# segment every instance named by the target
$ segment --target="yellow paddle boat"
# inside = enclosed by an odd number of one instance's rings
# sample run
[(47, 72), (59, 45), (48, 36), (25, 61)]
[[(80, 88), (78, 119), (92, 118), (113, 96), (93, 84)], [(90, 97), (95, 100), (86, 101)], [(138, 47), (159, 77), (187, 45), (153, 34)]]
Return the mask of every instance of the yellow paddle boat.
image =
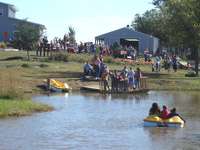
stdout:
[(163, 119), (157, 116), (151, 115), (153, 116), (148, 116), (148, 117), (144, 119), (144, 126), (147, 127), (171, 127), (180, 128), (184, 127), (185, 122), (183, 122), (185, 121), (178, 116), (175, 116), (168, 119)]
[(71, 89), (68, 84), (55, 79), (48, 79), (47, 81), (47, 85), (49, 89), (50, 90), (54, 92), (69, 92)]

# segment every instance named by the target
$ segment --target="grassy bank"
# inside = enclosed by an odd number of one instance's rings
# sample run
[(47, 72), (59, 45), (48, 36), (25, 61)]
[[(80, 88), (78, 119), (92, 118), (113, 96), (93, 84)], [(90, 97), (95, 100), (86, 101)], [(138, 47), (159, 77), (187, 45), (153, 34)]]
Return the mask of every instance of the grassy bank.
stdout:
[[(92, 55), (83, 54), (79, 55), (75, 54), (67, 54), (66, 59), (68, 61), (60, 61), (50, 60), (45, 57), (38, 58), (32, 52), (32, 58), (35, 58), (31, 61), (25, 61), (25, 59), (19, 60), (5, 61), (1, 61), (0, 66), (0, 75), (6, 72), (15, 76), (11, 83), (17, 80), (17, 84), (14, 84), (17, 89), (19, 89), (25, 93), (30, 93), (34, 94), (43, 91), (37, 86), (44, 84), (43, 80), (47, 78), (56, 78), (63, 81), (68, 83), (74, 90), (79, 90), (81, 86), (86, 85), (90, 83), (80, 81), (80, 77), (82, 76), (84, 62), (91, 59)], [(135, 68), (140, 67), (143, 73), (149, 77), (148, 81), (150, 89), (155, 90), (200, 90), (200, 77), (192, 78), (185, 77), (187, 70), (179, 70), (176, 73), (172, 72), (168, 73), (167, 71), (163, 70), (159, 73), (151, 73), (151, 65), (132, 65), (126, 64), (130, 67)], [(125, 62), (119, 63), (113, 63), (111, 58), (107, 57), (105, 59), (108, 65), (111, 70), (118, 69), (116, 70), (121, 70), (126, 63)], [(13, 57), (18, 56), (26, 58), (26, 52), (0, 52), (0, 58), (3, 57), (4, 58), (12, 56)], [(5, 78), (3, 82), (7, 83), (11, 81), (5, 81), (10, 78)], [(3, 87), (7, 86), (6, 83)], [(8, 75), (2, 75), (5, 76), (10, 76)]]
[(34, 101), (29, 100), (25, 100), (7, 99), (0, 99), (0, 118), (8, 117), (10, 116), (14, 116), (16, 117), (30, 115), (35, 112), (44, 112), (51, 111), (53, 108), (47, 105), (42, 104), (33, 102)]

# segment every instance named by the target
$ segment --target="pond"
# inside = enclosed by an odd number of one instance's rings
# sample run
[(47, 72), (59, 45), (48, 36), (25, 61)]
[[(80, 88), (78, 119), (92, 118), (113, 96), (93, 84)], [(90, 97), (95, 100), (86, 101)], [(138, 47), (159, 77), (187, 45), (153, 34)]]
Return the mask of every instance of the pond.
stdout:
[[(158, 150), (156, 149), (175, 150), (190, 149), (195, 150), (200, 148), (200, 134), (199, 130), (200, 126), (200, 94), (197, 92), (160, 92), (152, 91), (147, 94), (139, 95), (107, 95), (79, 93), (60, 95), (53, 95), (49, 96), (43, 95), (33, 97), (33, 100), (49, 104), (55, 107), (55, 110), (51, 112), (41, 113), (37, 113), (31, 116), (18, 118), (0, 119), (0, 149), (5, 150), (78, 150), (130, 150), (134, 149), (141, 150)], [(151, 128), (143, 127), (143, 119), (147, 116), (149, 108), (153, 102), (158, 102), (162, 107), (163, 103), (171, 108), (176, 107), (178, 112), (183, 116), (186, 121), (186, 127), (177, 129), (171, 128)]]

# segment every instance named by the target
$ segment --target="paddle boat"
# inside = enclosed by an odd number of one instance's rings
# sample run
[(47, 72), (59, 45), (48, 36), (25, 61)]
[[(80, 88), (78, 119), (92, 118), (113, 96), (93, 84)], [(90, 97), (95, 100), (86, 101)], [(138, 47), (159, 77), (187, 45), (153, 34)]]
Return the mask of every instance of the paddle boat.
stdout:
[(144, 127), (169, 127), (180, 128), (184, 127), (184, 122), (185, 124), (184, 120), (182, 120), (179, 116), (175, 116), (168, 119), (163, 119), (157, 116), (151, 115), (153, 116), (148, 116), (148, 117), (144, 119)]
[(71, 89), (68, 84), (55, 79), (48, 79), (47, 81), (47, 85), (49, 89), (50, 90), (54, 92), (69, 92)]

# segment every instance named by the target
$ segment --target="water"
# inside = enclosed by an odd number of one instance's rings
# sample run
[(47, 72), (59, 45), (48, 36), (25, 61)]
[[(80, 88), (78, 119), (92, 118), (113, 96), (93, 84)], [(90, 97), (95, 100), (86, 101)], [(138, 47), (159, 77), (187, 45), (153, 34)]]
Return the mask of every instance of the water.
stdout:
[[(65, 95), (43, 96), (38, 96), (34, 97), (33, 100), (49, 104), (55, 107), (55, 110), (51, 112), (41, 113), (37, 113), (31, 116), (16, 118), (4, 119), (0, 120), (0, 150), (82, 150), (154, 150), (158, 150), (162, 149), (167, 150), (196, 150), (200, 149), (200, 134), (199, 130), (200, 126), (200, 94), (197, 92), (149, 92), (148, 94), (135, 96), (127, 95), (110, 95), (106, 96), (95, 94), (80, 94), (80, 93)], [(180, 114), (185, 118), (187, 122), (185, 128), (174, 129), (166, 128), (147, 128), (143, 127), (143, 118), (145, 118), (152, 103), (153, 102), (157, 102), (161, 105), (165, 104), (171, 108), (175, 106)]]

